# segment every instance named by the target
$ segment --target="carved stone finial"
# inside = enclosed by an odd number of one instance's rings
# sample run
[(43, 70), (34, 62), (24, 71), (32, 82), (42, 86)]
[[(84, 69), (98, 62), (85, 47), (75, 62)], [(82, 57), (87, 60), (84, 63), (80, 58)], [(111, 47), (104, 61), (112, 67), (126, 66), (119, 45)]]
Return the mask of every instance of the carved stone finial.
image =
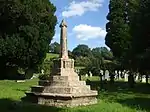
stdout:
[(60, 27), (67, 27), (67, 24), (65, 20), (63, 19), (60, 25)]

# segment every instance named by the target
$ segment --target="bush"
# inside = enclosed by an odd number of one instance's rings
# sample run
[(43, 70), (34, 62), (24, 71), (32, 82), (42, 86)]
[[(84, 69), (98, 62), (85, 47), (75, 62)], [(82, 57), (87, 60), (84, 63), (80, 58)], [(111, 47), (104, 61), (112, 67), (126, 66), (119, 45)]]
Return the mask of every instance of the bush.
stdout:
[(40, 74), (39, 77), (40, 80), (48, 80), (48, 79), (50, 75), (51, 74)]
[(51, 71), (53, 64), (53, 59), (49, 59), (51, 60), (44, 60), (44, 61), (42, 65), (41, 69), (43, 69), (45, 74), (50, 74), (51, 72)]
[(27, 69), (25, 72), (25, 78), (27, 79), (31, 79), (33, 75), (34, 71), (33, 69)]

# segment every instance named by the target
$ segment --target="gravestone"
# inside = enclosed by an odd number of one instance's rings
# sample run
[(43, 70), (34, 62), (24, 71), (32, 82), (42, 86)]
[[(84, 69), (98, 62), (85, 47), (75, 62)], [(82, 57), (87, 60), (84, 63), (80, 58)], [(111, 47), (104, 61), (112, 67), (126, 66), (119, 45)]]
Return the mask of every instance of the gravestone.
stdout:
[(32, 74), (34, 75), (30, 78), (31, 80), (38, 77), (37, 76), (36, 74)]
[(145, 83), (146, 83), (146, 78), (145, 74), (142, 78), (142, 82)]
[(68, 56), (67, 43), (67, 25), (65, 21), (63, 20), (60, 26), (61, 30), (60, 40), (61, 46), (60, 58), (55, 60), (54, 61), (54, 65), (52, 69), (52, 71), (50, 75), (49, 80), (40, 80), (39, 82), (39, 86), (32, 86), (30, 92), (26, 92), (27, 97), (31, 102), (40, 104), (44, 105), (60, 107), (72, 107), (84, 105), (89, 105), (97, 103), (97, 98), (98, 92), (91, 89), (89, 85), (88, 84), (87, 86), (85, 81), (80, 81), (79, 78), (78, 74), (75, 72), (74, 67), (74, 60), (69, 58)]
[(102, 74), (104, 74), (104, 71), (102, 70), (100, 70), (100, 74), (102, 75), (101, 78), (102, 76), (102, 80), (105, 80), (105, 76)]
[(121, 80), (121, 71), (117, 72), (120, 73), (118, 75), (118, 79)]
[(42, 68), (41, 72), (42, 76), (44, 74), (44, 70)]
[(100, 70), (100, 74), (103, 75), (104, 71), (102, 70)]
[(128, 81), (128, 75), (129, 77), (128, 73), (125, 73), (124, 81)]
[(90, 72), (89, 71), (90, 77), (92, 77), (92, 73)]
[(114, 75), (115, 79), (117, 79), (118, 73), (116, 69), (115, 71), (115, 77)]
[(115, 71), (115, 75), (119, 74), (118, 73), (116, 69)]
[(109, 80), (109, 71), (107, 69), (105, 72), (105, 80)]
[(88, 77), (88, 74), (86, 74), (85, 77)]
[(136, 76), (135, 80), (138, 81), (139, 79), (139, 75), (141, 74), (137, 73)]

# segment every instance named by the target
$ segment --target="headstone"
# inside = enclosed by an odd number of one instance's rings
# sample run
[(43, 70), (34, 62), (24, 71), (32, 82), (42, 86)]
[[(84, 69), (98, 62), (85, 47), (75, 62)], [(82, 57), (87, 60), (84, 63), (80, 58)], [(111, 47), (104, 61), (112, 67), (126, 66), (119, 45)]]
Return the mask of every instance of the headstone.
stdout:
[(42, 68), (41, 72), (42, 76), (44, 74), (44, 70)]
[(118, 71), (116, 69), (115, 71), (115, 75), (118, 75)]
[(33, 76), (29, 79), (33, 80), (32, 79), (38, 78), (39, 75), (37, 74), (33, 74)]
[(86, 74), (85, 77), (88, 77), (88, 74)]
[(137, 73), (136, 76), (135, 80), (138, 81), (139, 79), (139, 73)]
[(92, 77), (92, 73), (90, 72), (89, 71), (90, 77)]
[(115, 75), (114, 73), (114, 78), (117, 79), (118, 72), (117, 71), (117, 70), (114, 71)]
[(100, 70), (100, 74), (102, 75), (102, 80), (105, 80), (105, 75), (103, 70)]
[(146, 78), (145, 74), (142, 78), (142, 82), (145, 83), (146, 83)]
[(119, 79), (121, 79), (121, 73), (123, 72), (119, 71)]
[(46, 80), (40, 80), (39, 82), (39, 86), (32, 86), (31, 88), (31, 92), (26, 92), (27, 98), (28, 96), (31, 100), (36, 98), (37, 103), (39, 104), (51, 106), (62, 107), (72, 107), (84, 105), (89, 105), (97, 103), (97, 98), (98, 92), (93, 90), (91, 90), (89, 85), (86, 85), (85, 81), (80, 81), (79, 78), (78, 74), (75, 72), (74, 67), (74, 60), (69, 58), (68, 56), (67, 43), (67, 25), (65, 21), (63, 20), (60, 26), (61, 30), (60, 41), (61, 45), (60, 58), (55, 60), (54, 59), (54, 64), (48, 81)]
[(104, 71), (102, 70), (100, 70), (101, 75), (103, 75)]
[(109, 71), (107, 69), (105, 72), (105, 79), (108, 80), (109, 80)]
[(138, 75), (137, 74), (135, 80), (138, 81), (139, 77), (138, 79)]
[(125, 73), (124, 81), (128, 81), (128, 75), (129, 74)]

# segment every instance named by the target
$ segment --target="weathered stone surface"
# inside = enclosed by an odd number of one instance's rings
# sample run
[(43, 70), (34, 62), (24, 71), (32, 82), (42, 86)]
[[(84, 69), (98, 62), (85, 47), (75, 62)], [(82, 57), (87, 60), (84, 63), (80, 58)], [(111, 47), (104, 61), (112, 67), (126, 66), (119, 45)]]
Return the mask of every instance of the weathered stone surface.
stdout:
[(98, 92), (96, 91), (91, 90), (90, 86), (88, 85), (86, 85), (85, 81), (80, 81), (79, 78), (78, 74), (74, 71), (74, 61), (73, 59), (69, 59), (68, 55), (67, 44), (67, 37), (66, 31), (67, 26), (64, 20), (63, 20), (60, 26), (61, 28), (61, 49), (60, 58), (55, 60), (54, 61), (54, 65), (50, 76), (48, 80), (39, 81), (39, 86), (32, 86), (31, 88), (31, 92), (26, 92), (26, 94), (28, 98), (31, 102), (45, 105), (62, 107), (63, 106), (67, 107), (71, 107), (83, 105), (89, 105), (97, 103), (97, 101), (96, 97), (98, 94)]
[(34, 99), (33, 103), (37, 103), (39, 104), (51, 106), (64, 107), (72, 107), (84, 105), (89, 105), (97, 103), (97, 100), (95, 96), (96, 95), (96, 91), (94, 95), (94, 93), (92, 94), (82, 94), (78, 95), (66, 94), (57, 94), (43, 93), (39, 94), (41, 93), (26, 93), (31, 95), (28, 96), (32, 96), (31, 98), (33, 99), (34, 97)]

